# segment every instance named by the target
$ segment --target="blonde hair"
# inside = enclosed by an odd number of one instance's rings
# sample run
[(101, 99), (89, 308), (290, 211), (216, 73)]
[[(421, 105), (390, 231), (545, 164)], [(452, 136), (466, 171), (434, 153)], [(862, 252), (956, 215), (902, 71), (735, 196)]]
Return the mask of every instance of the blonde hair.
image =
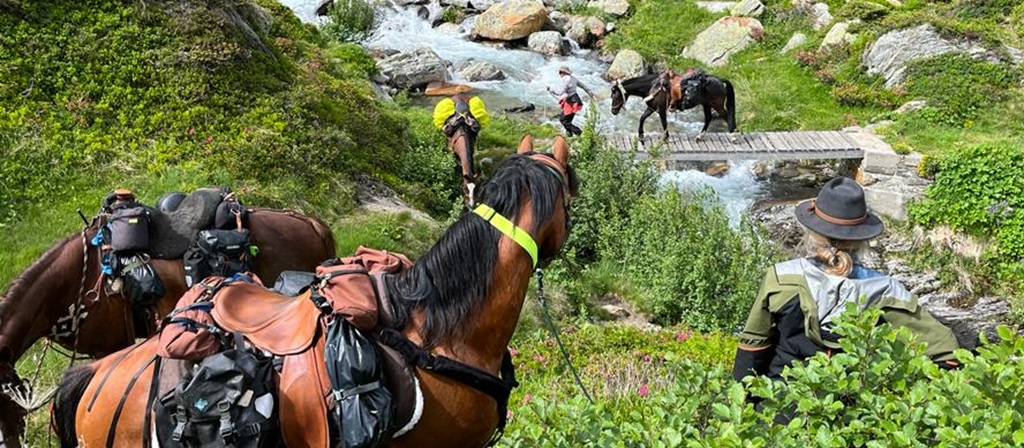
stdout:
[(833, 239), (809, 230), (805, 234), (804, 246), (807, 257), (822, 262), (825, 272), (832, 275), (847, 277), (852, 273), (854, 266), (870, 248), (867, 240), (858, 240), (854, 241)]

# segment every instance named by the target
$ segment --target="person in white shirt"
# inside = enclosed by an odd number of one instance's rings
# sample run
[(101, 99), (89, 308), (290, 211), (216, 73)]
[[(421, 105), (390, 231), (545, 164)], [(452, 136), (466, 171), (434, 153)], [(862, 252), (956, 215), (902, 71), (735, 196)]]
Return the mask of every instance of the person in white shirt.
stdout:
[(571, 71), (567, 66), (563, 66), (557, 69), (562, 82), (561, 85), (554, 89), (549, 86), (546, 90), (558, 98), (560, 109), (559, 120), (565, 128), (569, 136), (577, 136), (582, 134), (582, 130), (573, 124), (574, 115), (583, 108), (583, 103), (577, 92), (577, 88), (581, 89), (586, 92), (591, 99), (593, 98), (592, 92), (577, 79), (573, 76)]

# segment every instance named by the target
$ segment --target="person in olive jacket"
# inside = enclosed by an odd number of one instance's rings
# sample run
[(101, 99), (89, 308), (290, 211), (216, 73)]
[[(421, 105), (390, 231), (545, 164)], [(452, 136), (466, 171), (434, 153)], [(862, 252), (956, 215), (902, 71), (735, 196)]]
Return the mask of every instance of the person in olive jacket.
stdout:
[(862, 188), (851, 178), (839, 177), (826, 183), (816, 198), (799, 204), (795, 215), (806, 230), (805, 241), (807, 256), (777, 264), (768, 269), (740, 337), (733, 374), (737, 381), (754, 374), (780, 379), (784, 368), (822, 351), (833, 352), (839, 350), (838, 336), (831, 331), (836, 319), (852, 301), (861, 309), (882, 308), (884, 320), (894, 326), (907, 327), (921, 341), (927, 343), (926, 354), (942, 367), (951, 368), (957, 366), (952, 352), (960, 347), (953, 332), (934, 318), (900, 282), (882, 273), (866, 268), (859, 262), (868, 249), (868, 241), (882, 233), (885, 226), (878, 217), (868, 212)]

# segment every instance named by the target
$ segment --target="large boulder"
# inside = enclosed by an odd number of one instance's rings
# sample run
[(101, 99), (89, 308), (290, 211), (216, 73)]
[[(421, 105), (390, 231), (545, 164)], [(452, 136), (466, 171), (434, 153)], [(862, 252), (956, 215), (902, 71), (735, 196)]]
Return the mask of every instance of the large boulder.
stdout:
[(738, 16), (757, 17), (761, 16), (765, 10), (765, 5), (758, 0), (742, 0), (731, 8), (732, 14)]
[(469, 0), (469, 7), (476, 10), (485, 11), (490, 8), (494, 5), (501, 2), (503, 0)]
[(856, 41), (856, 35), (848, 31), (849, 26), (859, 22), (858, 20), (854, 20), (850, 21), (845, 21), (837, 23), (833, 26), (825, 36), (820, 44), (819, 48), (827, 48), (831, 46), (836, 46), (840, 45), (851, 44)]
[(696, 36), (695, 40), (683, 50), (682, 56), (696, 59), (710, 66), (721, 66), (726, 64), (730, 56), (742, 50), (752, 43), (761, 39), (764, 34), (764, 28), (757, 19), (746, 17), (727, 16), (720, 19)]
[(542, 29), (547, 19), (548, 13), (543, 4), (536, 0), (509, 0), (492, 6), (476, 18), (473, 28), (473, 35), (488, 39), (510, 41), (524, 38)]
[(638, 52), (629, 49), (625, 49), (618, 52), (604, 76), (609, 81), (619, 80), (643, 75), (646, 71), (645, 63), (643, 58)]
[(587, 6), (594, 8), (599, 9), (610, 15), (617, 16), (623, 16), (627, 14), (629, 10), (629, 4), (628, 0), (590, 0)]
[(468, 61), (468, 63), (461, 66), (459, 70), (459, 74), (466, 82), (471, 82), (502, 80), (507, 76), (495, 65), (489, 62), (481, 61)]
[(377, 66), (381, 73), (388, 78), (390, 83), (401, 88), (416, 88), (432, 82), (446, 81), (447, 75), (447, 65), (438, 55), (428, 48), (420, 48), (411, 52), (392, 55), (378, 62)]
[(547, 6), (558, 9), (570, 9), (585, 4), (588, 0), (543, 0), (543, 3)]
[(886, 78), (886, 87), (891, 88), (903, 82), (907, 65), (911, 61), (951, 52), (957, 52), (992, 61), (999, 61), (998, 55), (969, 40), (948, 40), (939, 35), (929, 23), (912, 28), (892, 31), (882, 36), (867, 49), (863, 55), (862, 60), (869, 74), (880, 74)]
[(531, 50), (549, 56), (564, 55), (568, 53), (568, 44), (563, 38), (561, 34), (556, 31), (539, 31), (529, 35), (527, 44)]

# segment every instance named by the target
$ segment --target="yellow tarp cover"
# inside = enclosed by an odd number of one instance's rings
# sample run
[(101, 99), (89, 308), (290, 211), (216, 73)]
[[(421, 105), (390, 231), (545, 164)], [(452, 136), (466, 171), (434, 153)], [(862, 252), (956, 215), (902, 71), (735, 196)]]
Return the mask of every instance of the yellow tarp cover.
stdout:
[(433, 124), (439, 129), (443, 126), (445, 122), (455, 111), (455, 102), (449, 98), (445, 98), (438, 103), (435, 107), (433, 115)]
[[(445, 98), (436, 104), (433, 114), (433, 124), (439, 129), (444, 125), (445, 121), (455, 113), (456, 107), (454, 100), (450, 98)], [(483, 100), (474, 95), (468, 102), (470, 112), (483, 128), (489, 126), (490, 118), (485, 106)]]
[(489, 115), (485, 108), (483, 100), (476, 96), (475, 96), (468, 100), (470, 111), (480, 124), (483, 127), (488, 126), (490, 121)]

